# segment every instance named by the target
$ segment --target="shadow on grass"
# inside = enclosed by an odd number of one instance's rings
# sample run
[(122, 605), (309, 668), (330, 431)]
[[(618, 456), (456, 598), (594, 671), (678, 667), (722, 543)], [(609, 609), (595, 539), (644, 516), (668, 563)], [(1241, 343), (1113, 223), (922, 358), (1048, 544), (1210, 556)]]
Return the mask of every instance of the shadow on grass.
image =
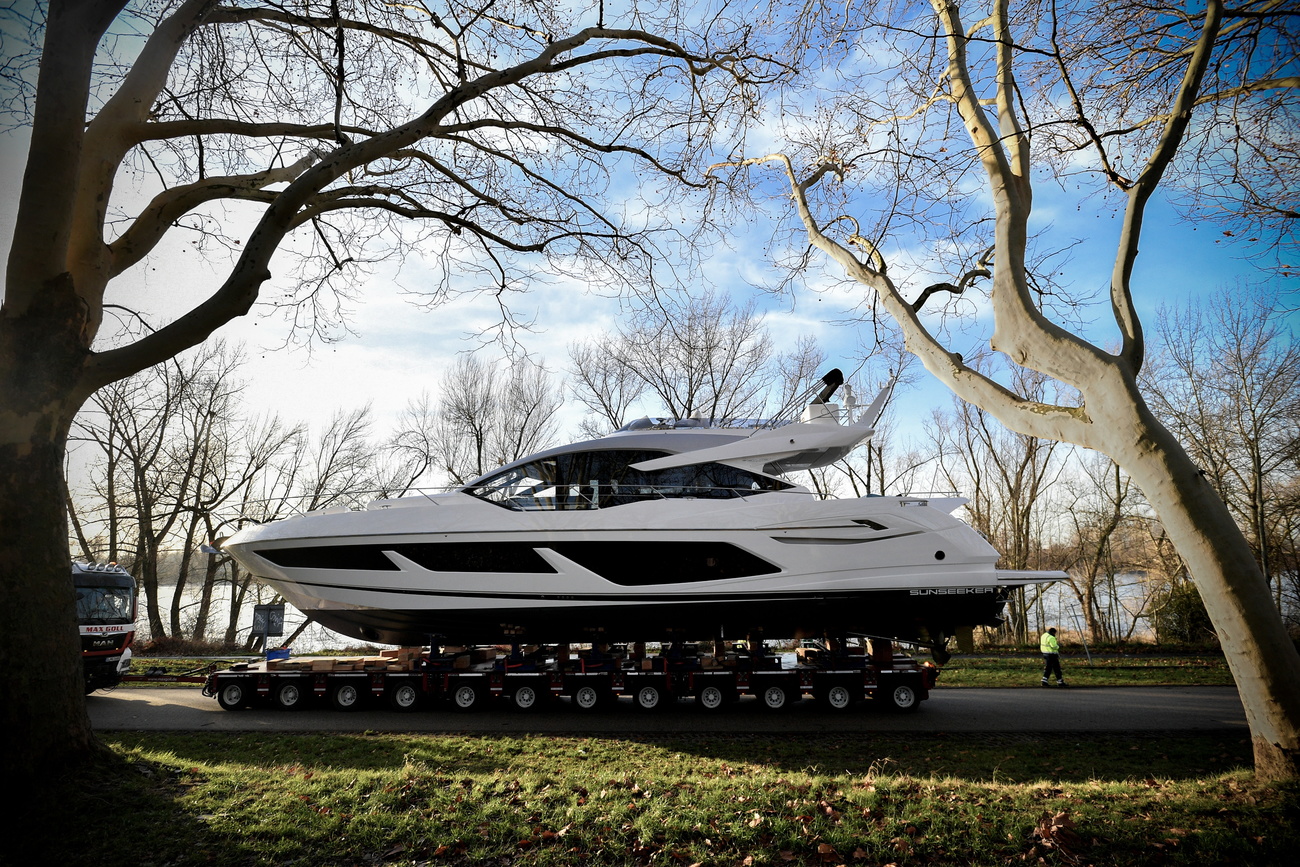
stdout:
[(593, 767), (624, 762), (640, 753), (644, 761), (670, 769), (674, 762), (704, 762), (735, 768), (749, 764), (785, 771), (807, 771), (854, 776), (885, 773), (927, 778), (955, 777), (973, 783), (1068, 782), (1194, 779), (1252, 765), (1251, 743), (1239, 730), (1197, 732), (1144, 732), (1124, 735), (1089, 733), (1015, 733), (801, 734), (699, 733), (566, 736), (478, 734), (468, 735), (420, 734), (115, 734), (109, 741), (128, 750), (139, 744), (196, 765), (222, 762), (230, 758), (262, 767), (272, 774), (289, 774), (308, 768), (323, 771), (388, 771), (412, 764), (441, 775), (485, 775), (551, 767)]
[(1061, 782), (1117, 781), (1154, 778), (1175, 780), (1192, 779), (1252, 765), (1251, 743), (1238, 730), (1192, 734), (1147, 732), (1131, 735), (1084, 733), (1016, 734), (925, 733), (841, 735), (811, 739), (806, 737), (708, 736), (674, 739), (664, 745), (717, 760), (775, 765), (794, 770), (815, 767), (824, 772), (862, 776), (878, 772), (924, 778), (956, 778), (973, 783), (1016, 783), (1046, 780)]
[[(1154, 819), (1130, 822), (1128, 813), (1159, 816), (1170, 781), (1209, 779), (1164, 822), (1181, 827), (1206, 816), (1195, 845), (1215, 834), (1227, 837), (1199, 855), (1254, 852), (1260, 864), (1280, 863), (1296, 832), (1268, 837), (1296, 802), (1293, 794), (1260, 814), (1252, 793), (1223, 772), (1249, 765), (1249, 746), (1237, 731), (1136, 736), (911, 734), (871, 735), (672, 734), (605, 736), (382, 734), (117, 733), (103, 737), (116, 754), (74, 777), (59, 778), (24, 803), (16, 817), (19, 842), (3, 863), (151, 867), (194, 865), (436, 864), (445, 865), (617, 864), (694, 863), (738, 864), (753, 851), (756, 864), (826, 863), (824, 843), (842, 859), (858, 862), (1003, 863), (1012, 857), (1068, 864), (1031, 834), (1040, 815), (1073, 808), (1095, 863), (1166, 863), (1164, 850), (1145, 851)], [(1190, 851), (1169, 863), (1199, 863), (1188, 840), (1158, 843)], [(1070, 787), (1087, 783), (1100, 794), (1079, 802)], [(1123, 796), (1107, 795), (1107, 783), (1129, 781)]]
[(68, 867), (125, 867), (129, 865), (200, 864), (212, 859), (221, 864), (256, 863), (256, 855), (224, 835), (211, 833), (204, 820), (184, 808), (179, 799), (186, 786), (183, 775), (165, 764), (107, 754), (74, 775), (53, 776), (45, 787), (24, 797), (9, 817), (12, 831), (7, 837), (7, 850), (0, 864), (26, 865), (59, 864)]

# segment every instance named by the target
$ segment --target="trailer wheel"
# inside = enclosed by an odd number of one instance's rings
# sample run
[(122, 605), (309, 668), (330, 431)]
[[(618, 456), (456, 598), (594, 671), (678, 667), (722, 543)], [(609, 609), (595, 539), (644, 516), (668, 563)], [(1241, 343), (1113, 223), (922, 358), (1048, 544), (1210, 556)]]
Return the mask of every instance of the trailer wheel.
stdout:
[(342, 711), (349, 711), (357, 709), (361, 705), (362, 695), (354, 683), (342, 682), (332, 687), (329, 693), (330, 703), (334, 709)]
[(848, 687), (841, 684), (833, 684), (819, 695), (824, 706), (833, 711), (844, 711), (852, 706), (854, 699), (853, 693)]
[(239, 681), (233, 681), (223, 685), (216, 694), (219, 706), (226, 710), (231, 711), (244, 710), (247, 706), (246, 685)]
[(588, 685), (584, 685), (577, 688), (572, 695), (572, 705), (580, 711), (589, 712), (596, 710), (607, 701), (604, 693), (595, 687)]
[(777, 685), (769, 685), (762, 690), (760, 697), (766, 709), (774, 711), (782, 710), (788, 705), (792, 703), (789, 694), (784, 687)]
[(486, 701), (483, 688), (472, 684), (462, 684), (454, 688), (451, 693), (451, 700), (453, 709), (463, 712), (478, 710)]
[(715, 685), (707, 685), (700, 688), (696, 695), (696, 708), (706, 712), (715, 712), (723, 708), (727, 702), (727, 696), (721, 688)]
[(533, 710), (539, 706), (542, 698), (535, 686), (524, 684), (514, 689), (510, 694), (511, 705), (516, 710), (525, 712)]
[(282, 710), (300, 710), (306, 706), (309, 694), (303, 685), (293, 680), (286, 680), (274, 691), (274, 700), (275, 706)]
[(388, 704), (393, 710), (404, 712), (414, 710), (418, 704), (421, 692), (413, 685), (408, 683), (403, 683), (390, 688), (387, 693)]
[(664, 692), (658, 685), (646, 684), (637, 688), (633, 695), (634, 703), (638, 710), (647, 711), (653, 711), (660, 708), (664, 703)]
[(876, 694), (885, 701), (890, 709), (899, 712), (907, 712), (914, 711), (919, 708), (920, 699), (915, 687), (909, 684), (900, 684), (890, 689)]

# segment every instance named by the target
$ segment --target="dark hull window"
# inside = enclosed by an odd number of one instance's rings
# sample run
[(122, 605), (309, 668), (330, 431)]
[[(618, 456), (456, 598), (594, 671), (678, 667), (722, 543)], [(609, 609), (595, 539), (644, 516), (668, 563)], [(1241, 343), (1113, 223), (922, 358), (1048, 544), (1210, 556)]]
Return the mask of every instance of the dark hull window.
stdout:
[(285, 548), (258, 550), (257, 554), (274, 564), (286, 568), (329, 569), (379, 571), (401, 571), (384, 553), (382, 547), (371, 545), (341, 545), (337, 546)]
[(553, 544), (548, 547), (613, 583), (624, 586), (644, 586), (718, 580), (776, 573), (780, 568), (740, 548), (729, 544), (709, 542), (593, 542)]
[(390, 550), (433, 572), (555, 574), (556, 570), (534, 549), (545, 546), (615, 584), (626, 586), (644, 586), (717, 580), (777, 573), (780, 568), (732, 544), (709, 542), (611, 541), (607, 542), (528, 543), (425, 543), (286, 548), (259, 551), (259, 555), (284, 568), (379, 571), (398, 571), (398, 567), (383, 553)]
[(472, 543), (423, 543), (388, 545), (366, 545), (284, 548), (259, 551), (259, 555), (277, 565), (287, 568), (331, 569), (375, 571), (398, 571), (399, 567), (383, 553), (390, 550), (432, 571), (453, 572), (553, 573), (554, 569), (528, 543)]
[(556, 573), (554, 569), (534, 550), (534, 545), (527, 543), (421, 543), (395, 546), (392, 550), (428, 569), (435, 571), (454, 572), (545, 573)]

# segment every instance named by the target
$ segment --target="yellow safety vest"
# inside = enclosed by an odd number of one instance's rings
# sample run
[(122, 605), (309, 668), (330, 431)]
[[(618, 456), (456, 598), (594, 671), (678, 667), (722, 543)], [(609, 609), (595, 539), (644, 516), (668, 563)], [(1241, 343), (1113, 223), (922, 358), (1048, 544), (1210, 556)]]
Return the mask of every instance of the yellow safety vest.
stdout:
[(1042, 654), (1055, 654), (1059, 653), (1059, 643), (1057, 637), (1049, 633), (1044, 633), (1040, 639), (1040, 649)]

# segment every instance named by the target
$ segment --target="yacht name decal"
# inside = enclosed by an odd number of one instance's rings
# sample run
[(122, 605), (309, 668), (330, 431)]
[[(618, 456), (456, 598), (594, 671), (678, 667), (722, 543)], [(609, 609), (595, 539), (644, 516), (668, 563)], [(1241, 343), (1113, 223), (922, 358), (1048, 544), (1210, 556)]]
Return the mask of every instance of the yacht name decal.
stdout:
[(996, 588), (992, 587), (967, 587), (963, 588), (927, 588), (913, 589), (909, 591), (909, 595), (916, 596), (955, 595), (982, 594), (992, 594), (996, 592)]

